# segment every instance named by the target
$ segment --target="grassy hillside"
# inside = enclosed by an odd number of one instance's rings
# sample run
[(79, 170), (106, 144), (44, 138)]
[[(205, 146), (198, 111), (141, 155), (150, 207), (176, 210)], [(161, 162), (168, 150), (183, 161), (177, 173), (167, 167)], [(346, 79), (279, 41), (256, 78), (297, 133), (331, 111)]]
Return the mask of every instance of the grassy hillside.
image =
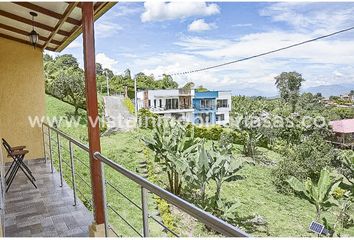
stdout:
[[(292, 236), (296, 237), (305, 236), (316, 236), (307, 230), (310, 223), (315, 217), (315, 207), (305, 200), (292, 195), (278, 194), (275, 187), (272, 183), (272, 166), (250, 165), (242, 169), (240, 175), (240, 179), (233, 182), (227, 183), (223, 189), (222, 196), (227, 199), (240, 202), (239, 211), (240, 216), (245, 217), (257, 214), (267, 221), (268, 225), (268, 231), (270, 236)], [(140, 140), (142, 136), (148, 135), (150, 131), (144, 130), (136, 130), (128, 132), (120, 133), (106, 137), (101, 138), (103, 154), (129, 169), (134, 171), (139, 168), (139, 163), (147, 158), (151, 163), (153, 154), (144, 154), (144, 149), (146, 149)], [(140, 230), (141, 228), (141, 212), (133, 206), (123, 197), (110, 188), (107, 188), (109, 204), (119, 211), (119, 214), (128, 219), (133, 226)], [(121, 191), (140, 206), (140, 188), (130, 181), (116, 173), (109, 170), (105, 169), (108, 180), (113, 183)], [(70, 116), (74, 111), (73, 107), (49, 96), (47, 98), (48, 109), (47, 111), (49, 116)], [(90, 198), (89, 177), (89, 171), (82, 162), (77, 161), (76, 169), (83, 179), (77, 178), (78, 184), (84, 195), (83, 201)], [(137, 234), (131, 229), (110, 210), (109, 217), (110, 223), (125, 236), (137, 236)], [(83, 117), (80, 126), (76, 128), (64, 126), (60, 128), (75, 138), (86, 141), (87, 135), (86, 122)], [(282, 157), (275, 153), (265, 149), (261, 149), (264, 155), (276, 162)], [(77, 148), (74, 154), (88, 166), (88, 156)], [(267, 236), (266, 229), (261, 228), (251, 234), (255, 236)], [(69, 183), (71, 178), (68, 166), (64, 164), (64, 172), (67, 180)], [(153, 235), (159, 236), (161, 228), (152, 224)], [(354, 226), (344, 231), (346, 235), (354, 236)], [(324, 215), (330, 220), (334, 220), (334, 213), (330, 211)], [(240, 155), (241, 146), (235, 145), (235, 154)], [(156, 212), (152, 199), (150, 199), (150, 211)], [(68, 155), (66, 152), (63, 157), (65, 161), (68, 161)], [(205, 230), (201, 233), (199, 230), (197, 234), (203, 235), (207, 234)], [(85, 111), (80, 111), (81, 116), (85, 117)], [(63, 141), (61, 144), (67, 146), (67, 142)], [(213, 186), (211, 186), (209, 191), (213, 191)], [(57, 156), (54, 155), (57, 165)]]

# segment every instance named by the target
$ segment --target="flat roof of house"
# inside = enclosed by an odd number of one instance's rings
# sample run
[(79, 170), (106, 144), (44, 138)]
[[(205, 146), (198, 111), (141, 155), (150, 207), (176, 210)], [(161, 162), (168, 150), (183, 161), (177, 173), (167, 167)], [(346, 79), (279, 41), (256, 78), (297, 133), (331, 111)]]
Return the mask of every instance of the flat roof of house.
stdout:
[[(82, 31), (82, 21), (81, 6), (79, 2), (48, 2), (0, 2), (0, 37), (26, 44), (31, 44), (28, 36), (32, 29), (32, 25), (34, 25), (35, 30), (39, 35), (37, 47), (51, 51), (60, 52), (68, 45), (79, 36)], [(94, 18), (96, 20), (112, 7), (117, 2), (94, 2)], [(35, 12), (38, 16), (35, 17), (33, 22), (30, 12)]]
[(342, 119), (344, 120), (340, 120), (332, 121), (329, 123), (332, 128), (333, 132), (338, 133), (354, 133), (354, 119)]

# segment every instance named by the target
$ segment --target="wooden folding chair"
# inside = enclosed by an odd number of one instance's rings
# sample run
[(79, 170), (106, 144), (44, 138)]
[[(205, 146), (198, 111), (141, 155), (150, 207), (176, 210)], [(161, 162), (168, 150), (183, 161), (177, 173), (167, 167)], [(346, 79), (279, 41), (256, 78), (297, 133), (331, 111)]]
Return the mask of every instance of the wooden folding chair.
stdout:
[(31, 171), (27, 165), (23, 162), (25, 155), (30, 152), (26, 150), (24, 150), (26, 146), (23, 146), (11, 147), (9, 143), (4, 139), (2, 139), (3, 143), (3, 145), (8, 153), (8, 157), (12, 157), (13, 161), (10, 166), (5, 175), (6, 183), (7, 185), (6, 192), (8, 191), (19, 169), (23, 170), (22, 171), (34, 186), (36, 189), (37, 187), (35, 183), (34, 184), (35, 179)]

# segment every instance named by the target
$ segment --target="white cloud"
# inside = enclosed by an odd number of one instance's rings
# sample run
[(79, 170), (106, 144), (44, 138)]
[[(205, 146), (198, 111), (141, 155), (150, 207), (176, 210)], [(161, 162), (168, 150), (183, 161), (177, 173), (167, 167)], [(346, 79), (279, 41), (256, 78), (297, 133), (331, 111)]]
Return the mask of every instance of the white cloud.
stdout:
[(119, 3), (119, 7), (114, 11), (112, 11), (112, 14), (116, 17), (121, 17), (126, 16), (133, 15), (137, 14), (143, 10), (141, 7), (137, 7), (137, 6), (130, 7), (130, 5), (124, 5), (123, 1), (122, 3)]
[(108, 37), (113, 36), (118, 32), (123, 29), (121, 26), (115, 23), (107, 21), (100, 21), (95, 24), (95, 33), (96, 37), (104, 38)]
[(143, 22), (156, 21), (160, 21), (178, 19), (184, 19), (188, 17), (197, 16), (209, 16), (214, 15), (220, 13), (220, 10), (218, 5), (214, 3), (210, 4), (204, 2), (188, 1), (171, 2), (167, 2), (155, 1), (151, 0), (144, 3), (145, 10), (141, 16), (141, 21)]
[[(354, 76), (352, 68), (348, 67), (354, 60), (354, 46), (350, 40), (336, 39), (326, 39), (284, 51), (211, 70), (173, 77), (177, 82), (182, 85), (189, 81), (193, 81), (197, 85), (203, 85), (213, 89), (225, 89), (232, 90), (236, 93), (249, 92), (266, 93), (270, 96), (276, 95), (276, 89), (274, 85), (274, 77), (284, 71), (297, 71), (303, 74), (306, 81), (303, 87), (308, 87), (338, 83), (338, 73), (342, 74), (340, 83), (351, 83)], [(180, 51), (162, 54), (149, 58), (136, 60), (133, 64), (136, 68), (143, 69), (143, 72), (157, 76), (167, 73), (183, 72), (226, 62), (261, 53), (311, 38), (313, 35), (280, 31), (272, 31), (250, 34), (246, 35), (239, 39), (216, 39), (184, 36), (174, 44), (181, 47)]]
[(342, 77), (344, 75), (342, 73), (337, 70), (336, 69), (333, 73), (334, 75), (338, 77)]
[(248, 23), (241, 23), (237, 24), (233, 24), (232, 27), (250, 27), (254, 24)]
[(118, 61), (114, 59), (107, 56), (106, 54), (102, 53), (98, 53), (96, 56), (96, 62), (102, 64), (103, 68), (107, 68), (112, 70), (112, 71), (116, 73), (117, 71), (116, 66), (115, 66), (118, 62)]
[(81, 37), (74, 40), (74, 41), (69, 44), (66, 48), (69, 49), (79, 48), (83, 46), (82, 42), (82, 38)]
[(260, 11), (260, 15), (271, 17), (272, 20), (276, 22), (284, 22), (288, 24), (298, 31), (314, 31), (318, 33), (324, 33), (330, 31), (336, 31), (340, 28), (344, 28), (354, 24), (354, 20), (352, 16), (354, 15), (354, 4), (352, 3), (339, 4), (333, 3), (314, 3), (289, 2), (285, 3), (274, 3)]
[(213, 23), (206, 23), (204, 19), (198, 19), (194, 21), (188, 26), (188, 31), (193, 32), (198, 32), (210, 30), (216, 28), (216, 25)]
[(174, 44), (178, 46), (183, 47), (184, 50), (193, 50), (214, 49), (218, 49), (223, 48), (227, 46), (232, 43), (232, 41), (225, 39), (211, 39), (196, 37), (192, 37), (184, 36), (180, 39), (181, 40), (174, 43)]

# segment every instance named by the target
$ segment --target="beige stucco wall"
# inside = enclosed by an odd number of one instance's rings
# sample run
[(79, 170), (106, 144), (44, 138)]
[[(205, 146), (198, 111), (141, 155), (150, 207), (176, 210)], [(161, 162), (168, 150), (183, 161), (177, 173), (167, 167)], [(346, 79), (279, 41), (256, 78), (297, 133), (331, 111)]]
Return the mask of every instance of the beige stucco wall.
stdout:
[(36, 127), (32, 128), (28, 118), (38, 116), (41, 118), (45, 113), (45, 98), (43, 62), (43, 53), (39, 48), (35, 49), (31, 46), (5, 39), (0, 37), (0, 131), (1, 137), (6, 139), (12, 145), (26, 145), (30, 152), (25, 158), (30, 159), (43, 158), (43, 149), (41, 127)]

